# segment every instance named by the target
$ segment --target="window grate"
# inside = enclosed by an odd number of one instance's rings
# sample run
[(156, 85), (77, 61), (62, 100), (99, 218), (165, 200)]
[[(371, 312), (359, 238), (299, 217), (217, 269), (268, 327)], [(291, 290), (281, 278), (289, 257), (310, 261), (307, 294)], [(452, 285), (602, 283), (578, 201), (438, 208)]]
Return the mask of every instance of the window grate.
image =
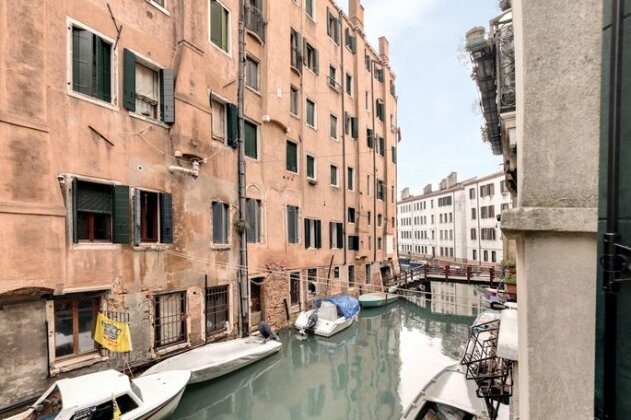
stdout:
[(227, 323), (229, 320), (229, 285), (222, 286), (210, 287), (206, 289), (206, 336), (227, 330)]
[(181, 342), (186, 341), (186, 292), (172, 293), (154, 296), (154, 347), (158, 348)]
[(290, 274), (290, 300), (292, 305), (298, 305), (300, 302), (300, 274), (295, 272)]

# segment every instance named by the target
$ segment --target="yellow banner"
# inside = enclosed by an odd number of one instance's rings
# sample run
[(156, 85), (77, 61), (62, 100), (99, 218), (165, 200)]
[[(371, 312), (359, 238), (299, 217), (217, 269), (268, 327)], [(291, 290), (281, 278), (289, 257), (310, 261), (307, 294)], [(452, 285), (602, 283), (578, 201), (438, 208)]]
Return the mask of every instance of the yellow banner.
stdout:
[(101, 313), (99, 313), (97, 319), (94, 337), (94, 340), (102, 346), (107, 349), (114, 352), (128, 352), (132, 351), (131, 337), (128, 324), (123, 322), (119, 322), (111, 320)]

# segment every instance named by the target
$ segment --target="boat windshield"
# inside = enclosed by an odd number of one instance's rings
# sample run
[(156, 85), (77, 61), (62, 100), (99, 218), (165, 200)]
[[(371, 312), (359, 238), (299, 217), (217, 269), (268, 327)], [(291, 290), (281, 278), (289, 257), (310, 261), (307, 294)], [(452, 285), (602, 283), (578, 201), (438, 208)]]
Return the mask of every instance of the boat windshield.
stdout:
[(478, 419), (477, 417), (460, 409), (450, 406), (432, 402), (425, 405), (415, 420), (474, 420)]
[(141, 401), (143, 401), (141, 390), (132, 380), (130, 384), (133, 392), (138, 398)]
[(32, 410), (25, 419), (28, 420), (36, 420), (54, 419), (62, 409), (62, 402), (61, 393), (56, 385), (50, 392), (38, 401), (35, 405), (30, 407)]

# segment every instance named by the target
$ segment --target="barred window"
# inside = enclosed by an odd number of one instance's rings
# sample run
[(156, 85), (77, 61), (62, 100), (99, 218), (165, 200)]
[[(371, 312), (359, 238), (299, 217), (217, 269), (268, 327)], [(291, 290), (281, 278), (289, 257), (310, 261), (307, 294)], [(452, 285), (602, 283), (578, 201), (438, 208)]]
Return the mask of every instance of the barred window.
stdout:
[(154, 347), (161, 347), (182, 342), (186, 340), (186, 292), (177, 292), (166, 294), (154, 296)]
[(227, 285), (222, 286), (210, 287), (206, 288), (206, 333), (207, 335), (221, 332), (226, 330), (226, 324), (229, 320), (229, 286)]

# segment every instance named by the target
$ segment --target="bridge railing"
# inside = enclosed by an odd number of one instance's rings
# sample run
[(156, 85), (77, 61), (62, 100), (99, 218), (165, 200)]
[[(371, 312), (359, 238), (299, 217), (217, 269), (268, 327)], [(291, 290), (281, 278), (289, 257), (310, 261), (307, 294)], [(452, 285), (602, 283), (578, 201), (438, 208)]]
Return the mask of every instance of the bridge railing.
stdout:
[(479, 283), (484, 282), (488, 282), (491, 287), (502, 278), (504, 278), (504, 269), (500, 267), (494, 267), (450, 265), (435, 265), (426, 265), (408, 270), (404, 270), (385, 280), (384, 285), (388, 287), (394, 285), (398, 286), (405, 285), (415, 281), (433, 279), (455, 280)]

